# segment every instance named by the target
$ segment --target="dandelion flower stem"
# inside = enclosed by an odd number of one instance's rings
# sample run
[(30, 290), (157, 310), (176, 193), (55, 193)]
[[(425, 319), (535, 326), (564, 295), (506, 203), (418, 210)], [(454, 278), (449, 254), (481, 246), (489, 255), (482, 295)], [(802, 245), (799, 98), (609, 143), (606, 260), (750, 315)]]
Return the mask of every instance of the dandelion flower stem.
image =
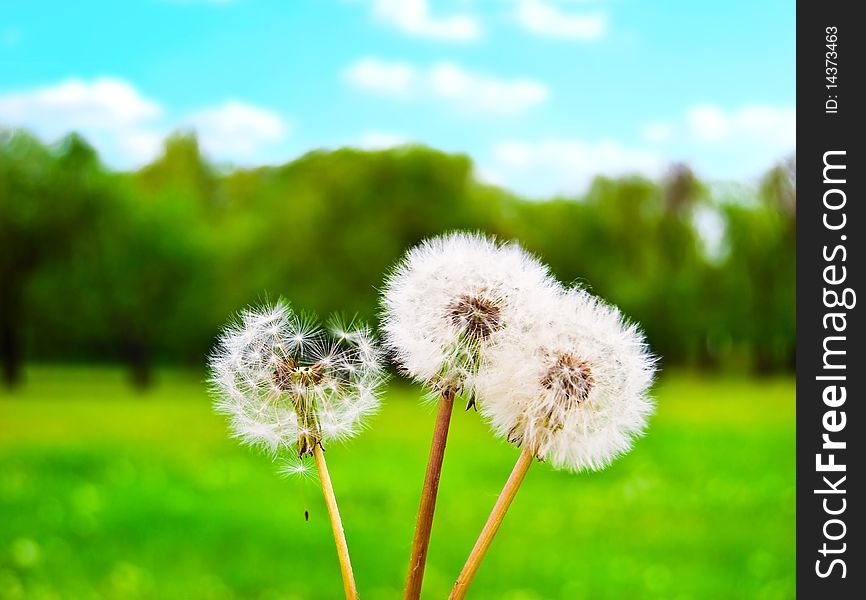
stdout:
[(461, 600), (465, 597), (469, 587), (489, 547), (534, 458), (533, 452), (524, 447), (509, 477), (492, 510), (490, 515), (469, 556), (449, 596), (449, 600)]
[(318, 471), (334, 535), (341, 570), (345, 593), (347, 600), (357, 600), (358, 594), (351, 565), (348, 548), (333, 488), (321, 444), (313, 444), (313, 454)]
[(437, 496), (444, 455), (454, 401), (454, 392), (447, 389), (440, 398), (434, 431), (415, 529), (404, 596), (404, 600), (417, 600), (420, 596)]

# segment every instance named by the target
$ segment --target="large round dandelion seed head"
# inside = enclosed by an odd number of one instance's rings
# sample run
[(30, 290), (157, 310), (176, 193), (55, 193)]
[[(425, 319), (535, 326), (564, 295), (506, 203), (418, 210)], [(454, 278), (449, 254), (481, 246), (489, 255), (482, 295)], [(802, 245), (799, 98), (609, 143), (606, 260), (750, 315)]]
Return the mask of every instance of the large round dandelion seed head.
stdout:
[(245, 310), (225, 329), (210, 359), (211, 381), (218, 411), (229, 416), (232, 433), (247, 444), (263, 448), (275, 455), (290, 450), (301, 458), (311, 454), (315, 445), (348, 438), (358, 433), (365, 417), (378, 410), (380, 390), (385, 377), (380, 354), (371, 331), (364, 326), (346, 325), (335, 320), (321, 327), (314, 318), (294, 313), (286, 303), (279, 302), (272, 306)]
[(475, 389), (481, 400), (479, 408), (496, 433), (519, 446), (529, 448), (536, 457), (550, 462), (553, 466), (577, 471), (602, 469), (619, 455), (629, 450), (635, 437), (641, 435), (654, 408), (648, 393), (653, 378), (655, 360), (649, 353), (643, 337), (636, 326), (625, 323), (619, 311), (580, 289), (571, 289), (551, 298), (547, 307), (540, 311), (536, 325), (496, 344), (486, 353), (484, 364), (475, 379)]
[(508, 330), (528, 327), (532, 322), (532, 306), (558, 286), (545, 266), (515, 243), (502, 243), (478, 234), (458, 232), (429, 239), (411, 249), (388, 277), (382, 299), (383, 313), (382, 324), (386, 340), (401, 370), (416, 380), (441, 393), (470, 392), (471, 382), (486, 349)]

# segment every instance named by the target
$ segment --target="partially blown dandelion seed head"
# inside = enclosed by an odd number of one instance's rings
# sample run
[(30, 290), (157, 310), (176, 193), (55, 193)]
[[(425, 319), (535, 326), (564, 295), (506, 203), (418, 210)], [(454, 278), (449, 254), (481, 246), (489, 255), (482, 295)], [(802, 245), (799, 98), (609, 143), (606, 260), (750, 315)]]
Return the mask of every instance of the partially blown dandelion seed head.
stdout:
[(232, 434), (247, 444), (260, 447), (275, 455), (293, 449), (302, 458), (312, 453), (314, 445), (351, 437), (358, 432), (365, 417), (378, 410), (381, 386), (385, 378), (381, 356), (371, 331), (364, 326), (348, 325), (335, 320), (323, 327), (311, 316), (297, 314), (283, 301), (270, 306), (246, 309), (223, 332), (210, 359), (211, 382), (216, 398), (216, 409), (229, 417)]
[(653, 380), (655, 360), (650, 354), (643, 337), (635, 325), (625, 323), (619, 311), (581, 289), (569, 289), (549, 298), (549, 305), (540, 311), (536, 325), (491, 347), (475, 380), (476, 391), (481, 399), (480, 410), (497, 434), (518, 446), (527, 447), (539, 458), (550, 462), (553, 466), (576, 471), (601, 469), (630, 448), (635, 437), (641, 435), (654, 408), (648, 392)]
[(515, 243), (502, 243), (478, 234), (456, 232), (427, 240), (410, 250), (387, 279), (382, 301), (383, 311), (382, 325), (386, 341), (402, 371), (439, 393), (471, 393), (472, 380), (486, 349), (508, 330), (528, 327), (532, 320), (532, 306), (557, 287), (546, 266)]

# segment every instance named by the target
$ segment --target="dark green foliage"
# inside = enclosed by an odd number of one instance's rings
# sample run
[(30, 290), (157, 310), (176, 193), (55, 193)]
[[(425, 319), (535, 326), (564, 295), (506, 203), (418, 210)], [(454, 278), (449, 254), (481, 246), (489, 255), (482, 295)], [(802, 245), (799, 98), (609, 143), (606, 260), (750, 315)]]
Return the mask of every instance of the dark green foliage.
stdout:
[[(24, 133), (7, 132), (0, 137), (0, 294), (3, 362), (10, 381), (20, 357), (57, 360), (124, 360), (138, 383), (145, 385), (152, 362), (201, 362), (224, 318), (244, 305), (284, 294), (300, 308), (325, 313), (340, 311), (375, 321), (378, 290), (385, 274), (406, 249), (423, 238), (455, 228), (474, 229), (518, 240), (548, 262), (561, 281), (581, 283), (620, 307), (645, 328), (652, 348), (669, 364), (748, 366), (760, 371), (791, 369), (794, 343), (794, 243), (795, 195), (793, 162), (770, 171), (759, 190), (711, 191), (686, 167), (676, 166), (661, 184), (640, 178), (597, 179), (584, 197), (529, 201), (476, 181), (469, 158), (414, 146), (370, 153), (351, 149), (312, 152), (286, 165), (218, 172), (202, 158), (195, 138), (185, 133), (169, 137), (163, 156), (137, 173), (111, 173), (101, 166), (95, 152), (75, 135), (50, 148)], [(720, 225), (721, 246), (708, 253), (695, 221), (699, 211), (714, 213)]]
[(91, 233), (92, 220), (106, 194), (101, 179), (103, 175), (95, 151), (76, 135), (69, 136), (54, 148), (46, 148), (28, 133), (0, 130), (0, 357), (5, 383), (14, 385), (19, 378), (23, 342), (21, 323), (35, 312), (25, 297), (26, 287), (42, 270), (66, 261), (70, 248), (78, 239)]

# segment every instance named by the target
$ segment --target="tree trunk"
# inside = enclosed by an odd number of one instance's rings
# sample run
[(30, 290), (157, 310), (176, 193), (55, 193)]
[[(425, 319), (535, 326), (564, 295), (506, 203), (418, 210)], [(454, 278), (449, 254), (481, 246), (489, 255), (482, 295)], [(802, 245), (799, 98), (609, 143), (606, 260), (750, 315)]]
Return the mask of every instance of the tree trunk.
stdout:
[(20, 336), (16, 319), (4, 307), (0, 323), (0, 359), (2, 363), (3, 382), (6, 387), (11, 389), (17, 386), (21, 380), (21, 360), (22, 356)]
[(150, 357), (150, 353), (146, 343), (139, 339), (128, 339), (125, 344), (125, 353), (129, 370), (130, 381), (137, 390), (142, 391), (150, 387), (153, 381)]
[(21, 382), (22, 370), (22, 338), (20, 332), (20, 286), (18, 281), (4, 273), (3, 279), (5, 288), (0, 295), (0, 361), (2, 361), (2, 375), (4, 384), (9, 390)]

